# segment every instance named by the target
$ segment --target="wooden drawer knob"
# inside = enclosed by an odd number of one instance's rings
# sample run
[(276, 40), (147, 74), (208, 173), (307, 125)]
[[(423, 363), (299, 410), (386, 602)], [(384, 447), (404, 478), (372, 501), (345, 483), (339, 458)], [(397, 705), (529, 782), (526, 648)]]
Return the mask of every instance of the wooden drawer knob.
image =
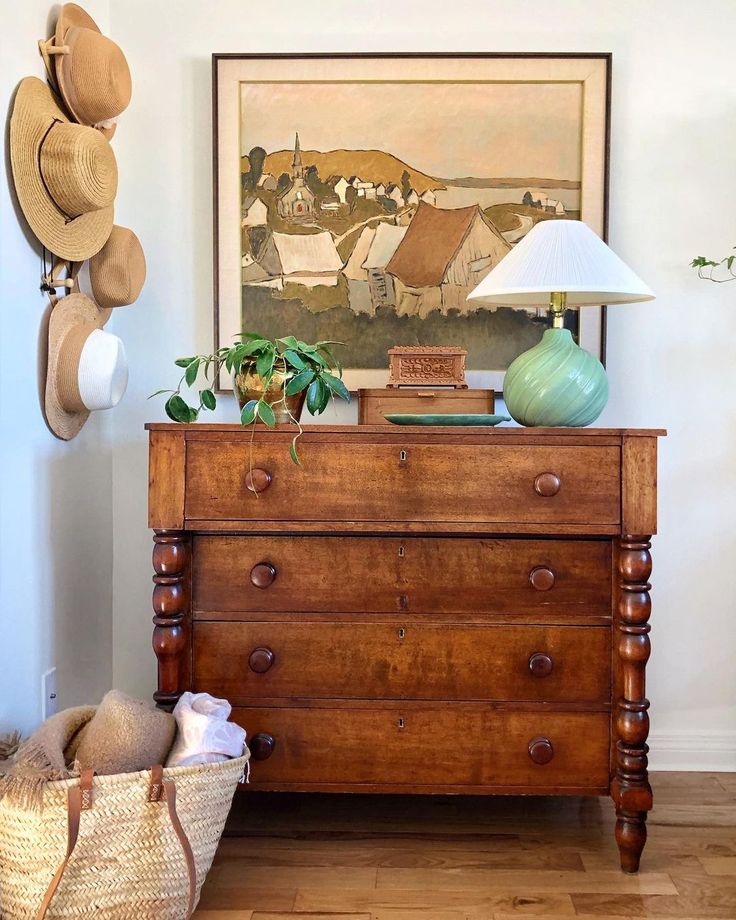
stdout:
[(537, 591), (548, 591), (555, 585), (555, 573), (548, 566), (537, 566), (531, 570), (529, 578), (531, 584)]
[(272, 735), (265, 733), (258, 733), (250, 740), (249, 747), (252, 758), (259, 761), (268, 759), (272, 754), (274, 750), (276, 742)]
[(246, 486), (252, 493), (259, 493), (265, 491), (270, 485), (272, 480), (272, 476), (267, 470), (260, 468), (254, 468), (246, 473)]
[(553, 759), (554, 753), (552, 742), (547, 738), (539, 736), (532, 739), (529, 743), (528, 750), (531, 760), (538, 765), (544, 765), (548, 763)]
[(251, 570), (250, 576), (252, 584), (258, 588), (264, 589), (271, 585), (275, 579), (277, 572), (275, 567), (271, 564), (267, 562), (262, 562), (255, 565)]
[(274, 655), (271, 649), (264, 647), (258, 647), (253, 650), (249, 657), (249, 665), (252, 671), (259, 673), (264, 673), (270, 669), (274, 662)]
[(534, 481), (534, 488), (537, 494), (543, 497), (551, 497), (555, 495), (559, 492), (561, 485), (561, 480), (556, 474), (549, 472), (538, 474)]
[(553, 667), (553, 659), (546, 653), (538, 652), (531, 655), (529, 659), (529, 669), (533, 676), (538, 677), (547, 677), (552, 673)]

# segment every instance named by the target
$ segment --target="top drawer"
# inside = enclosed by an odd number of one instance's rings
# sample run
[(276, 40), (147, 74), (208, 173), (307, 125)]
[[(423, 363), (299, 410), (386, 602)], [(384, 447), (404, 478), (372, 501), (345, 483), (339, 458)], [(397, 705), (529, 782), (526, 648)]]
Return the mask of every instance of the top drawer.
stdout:
[[(479, 445), (408, 443), (404, 449), (399, 444), (306, 441), (300, 449), (302, 468), (292, 464), (285, 440), (250, 445), (248, 441), (187, 441), (185, 517), (190, 520), (297, 521), (369, 522), (376, 521), (617, 525), (620, 519), (620, 449), (614, 446)], [(248, 488), (249, 482), (263, 487), (257, 496)]]

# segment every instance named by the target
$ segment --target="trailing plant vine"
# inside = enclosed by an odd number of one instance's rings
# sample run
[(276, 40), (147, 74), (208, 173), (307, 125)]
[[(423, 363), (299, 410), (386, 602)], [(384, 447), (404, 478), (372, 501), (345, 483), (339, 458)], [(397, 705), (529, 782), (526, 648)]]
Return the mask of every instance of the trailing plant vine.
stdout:
[[(710, 260), (703, 256), (696, 257), (691, 263), (691, 267), (698, 269), (698, 276), (703, 279), (718, 283), (730, 282), (736, 279), (736, 273), (733, 269), (736, 262), (736, 255), (732, 254), (718, 261)], [(725, 269), (726, 275), (722, 277), (717, 277), (718, 269)]]

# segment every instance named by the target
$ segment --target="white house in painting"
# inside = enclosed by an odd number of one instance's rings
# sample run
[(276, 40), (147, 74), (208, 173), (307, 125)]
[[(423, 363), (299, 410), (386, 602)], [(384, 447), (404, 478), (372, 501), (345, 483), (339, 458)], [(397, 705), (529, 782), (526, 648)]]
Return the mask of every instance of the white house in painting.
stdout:
[(419, 196), (414, 189), (410, 189), (408, 194), (405, 200), (407, 205), (419, 205)]
[(347, 280), (349, 306), (354, 313), (365, 313), (373, 316), (375, 311), (371, 298), (370, 287), (368, 281), (368, 272), (363, 263), (367, 256), (376, 233), (376, 228), (369, 226), (364, 226), (342, 271)]
[(330, 180), (330, 184), (342, 204), (346, 204), (346, 192), (349, 187), (351, 187), (349, 182), (342, 176), (339, 176), (335, 182), (332, 177)]
[(257, 260), (248, 266), (243, 265), (243, 283), (248, 285), (274, 287), (281, 290), (286, 283), (300, 284), (309, 287), (321, 285), (334, 286), (338, 284), (338, 276), (343, 264), (330, 232), (325, 231), (315, 234), (280, 233), (271, 232), (258, 251)]
[(386, 273), (386, 267), (406, 234), (408, 228), (385, 223), (380, 223), (377, 228), (364, 262), (362, 267), (366, 270), (373, 310), (380, 306), (395, 305), (395, 296), (393, 280), (392, 276)]
[(433, 206), (437, 205), (436, 204), (436, 195), (432, 189), (427, 189), (419, 196), (420, 200)]
[(387, 197), (396, 202), (397, 207), (403, 207), (404, 203), (404, 199), (400, 188), (394, 183), (390, 183), (386, 189), (386, 197)]
[(254, 196), (250, 196), (243, 201), (241, 226), (244, 228), (249, 227), (263, 226), (267, 223), (268, 209), (264, 202), (261, 199)]
[(377, 197), (381, 197), (385, 196), (386, 192), (386, 186), (383, 182), (376, 184), (376, 193)]

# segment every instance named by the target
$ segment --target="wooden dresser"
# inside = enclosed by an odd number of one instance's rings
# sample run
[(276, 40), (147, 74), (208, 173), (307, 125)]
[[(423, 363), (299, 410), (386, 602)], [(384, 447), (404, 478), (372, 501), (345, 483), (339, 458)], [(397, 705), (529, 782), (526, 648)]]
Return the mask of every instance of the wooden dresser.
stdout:
[(154, 644), (159, 670), (157, 703), (170, 708), (183, 690), (207, 691), (232, 701), (235, 718), (247, 729), (254, 759), (251, 781), (254, 789), (377, 792), (612, 795), (618, 815), (616, 831), (624, 871), (636, 872), (646, 837), (646, 815), (653, 802), (647, 775), (648, 702), (645, 696), (645, 668), (649, 653), (650, 536), (656, 531), (656, 456), (659, 431), (586, 429), (437, 429), (372, 426), (308, 426), (300, 442), (301, 469), (288, 456), (293, 427), (249, 432), (237, 426), (150, 424), (150, 525), (154, 530)]

